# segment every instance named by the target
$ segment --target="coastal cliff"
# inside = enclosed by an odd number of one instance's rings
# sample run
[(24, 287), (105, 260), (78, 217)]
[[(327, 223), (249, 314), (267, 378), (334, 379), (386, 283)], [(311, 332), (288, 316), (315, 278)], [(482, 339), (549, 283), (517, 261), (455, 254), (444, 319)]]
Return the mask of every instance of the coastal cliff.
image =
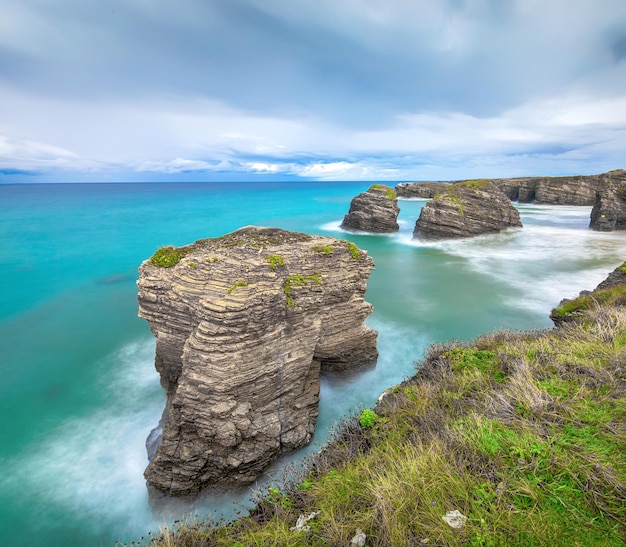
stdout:
[(624, 426), (626, 403), (626, 307), (625, 265), (621, 266), (593, 291), (571, 319), (558, 328), (523, 332), (499, 331), (468, 342), (453, 341), (435, 344), (428, 349), (414, 376), (383, 392), (374, 408), (346, 418), (329, 444), (282, 491), (275, 488), (252, 509), (250, 516), (219, 528), (203, 523), (182, 526), (179, 530), (166, 530), (150, 545), (166, 547), (185, 537), (185, 545), (307, 545), (311, 544), (388, 546), (393, 545), (624, 545), (626, 541), (626, 430)]
[(353, 198), (350, 205), (349, 211), (344, 217), (341, 227), (347, 230), (355, 230), (374, 233), (392, 233), (399, 230), (397, 219), (399, 212), (397, 196), (393, 189), (385, 185), (375, 184), (366, 191)]
[(508, 198), (488, 180), (478, 180), (457, 183), (447, 186), (445, 191), (439, 193), (422, 208), (413, 233), (414, 238), (429, 239), (442, 239), (471, 237), (479, 235), (498, 232), (511, 227), (522, 227), (519, 213)]
[(626, 230), (626, 170), (614, 170), (602, 175), (600, 181), (590, 220), (590, 228), (597, 231)]
[[(596, 193), (604, 175), (579, 175), (581, 176), (503, 178), (481, 179), (492, 183), (513, 201), (524, 203), (534, 202), (538, 204), (559, 205), (593, 206), (596, 200)], [(438, 193), (445, 191), (453, 182), (408, 182), (398, 184), (395, 188), (400, 198), (432, 198)], [(452, 181), (458, 183), (470, 182), (468, 180)]]
[(530, 177), (507, 179), (491, 179), (493, 183), (513, 201), (517, 201), (521, 203), (528, 203), (533, 202), (538, 204), (557, 205), (591, 206), (595, 203), (596, 193), (602, 175), (589, 175), (587, 176), (538, 177)]
[(157, 340), (155, 362), (167, 400), (161, 423), (162, 437), (144, 474), (149, 484), (161, 491), (176, 495), (193, 494), (209, 484), (248, 484), (281, 453), (303, 446), (311, 440), (318, 412), (320, 370), (341, 370), (373, 363), (377, 359), (376, 332), (363, 324), (373, 307), (363, 300), (373, 261), (366, 253), (347, 241), (268, 228), (247, 227), (219, 238), (202, 240), (181, 248), (165, 247), (141, 264), (138, 285), (139, 315), (147, 320)]
[(427, 199), (431, 199), (438, 193), (444, 191), (451, 184), (447, 182), (433, 182), (425, 181), (423, 182), (412, 182), (400, 183), (395, 186), (395, 189), (398, 197), (408, 199), (412, 198)]

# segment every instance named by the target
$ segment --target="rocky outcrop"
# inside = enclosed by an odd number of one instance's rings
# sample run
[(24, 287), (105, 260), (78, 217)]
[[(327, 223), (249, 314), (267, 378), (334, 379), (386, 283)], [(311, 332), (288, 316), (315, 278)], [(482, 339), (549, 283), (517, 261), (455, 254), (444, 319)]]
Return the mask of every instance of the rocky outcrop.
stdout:
[[(602, 175), (589, 175), (587, 176), (538, 177), (504, 178), (483, 179), (491, 182), (508, 196), (510, 200), (525, 203), (534, 202), (540, 204), (594, 206), (596, 194)], [(417, 182), (415, 183), (401, 183), (395, 186), (398, 196), (402, 198), (433, 198), (437, 192), (445, 191), (445, 187), (451, 183), (444, 182)], [(455, 182), (468, 182), (467, 179)]]
[(591, 213), (590, 228), (597, 231), (626, 230), (626, 170), (615, 170), (602, 175), (598, 189), (595, 202)]
[(488, 180), (478, 180), (457, 183), (449, 186), (446, 191), (438, 194), (423, 207), (416, 223), (413, 237), (423, 239), (441, 239), (470, 237), (485, 234), (499, 232), (507, 228), (522, 226), (519, 213), (512, 204), (510, 200)]
[(248, 227), (219, 238), (202, 240), (181, 248), (164, 247), (141, 265), (138, 286), (139, 316), (147, 319), (156, 338), (156, 366), (168, 399), (161, 422), (162, 438), (144, 474), (149, 484), (161, 491), (176, 495), (194, 494), (206, 485), (249, 483), (280, 454), (299, 447), (311, 441), (318, 413), (320, 370), (348, 369), (375, 362), (377, 333), (363, 324), (372, 307), (364, 301), (367, 280), (374, 263), (366, 253), (347, 241), (268, 228)]
[(407, 182), (396, 184), (395, 189), (398, 197), (408, 199), (414, 198), (423, 199), (431, 199), (438, 193), (445, 190), (451, 184), (447, 182)]
[(374, 184), (366, 191), (353, 198), (348, 212), (345, 216), (341, 225), (342, 229), (378, 233), (392, 233), (399, 230), (397, 219), (399, 212), (396, 193), (392, 188), (381, 184)]
[(605, 304), (617, 305), (622, 306), (626, 305), (626, 262), (624, 262), (609, 274), (593, 291), (585, 290), (581, 291), (577, 297), (573, 299), (564, 298), (557, 307), (551, 310), (550, 317), (557, 327), (559, 327), (567, 323), (576, 322), (584, 319), (587, 312), (595, 307)]
[(534, 202), (540, 204), (590, 206), (594, 204), (595, 198), (601, 175), (584, 176), (544, 177), (533, 177), (506, 179), (489, 179), (513, 201), (524, 203)]

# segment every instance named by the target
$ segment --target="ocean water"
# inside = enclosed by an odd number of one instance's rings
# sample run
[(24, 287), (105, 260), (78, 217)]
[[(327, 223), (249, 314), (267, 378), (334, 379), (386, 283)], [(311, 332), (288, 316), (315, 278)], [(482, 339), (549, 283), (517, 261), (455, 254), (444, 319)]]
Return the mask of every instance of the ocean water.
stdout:
[(410, 238), (424, 200), (401, 200), (400, 233), (392, 235), (347, 234), (338, 227), (353, 196), (369, 187), (369, 183), (210, 183), (202, 184), (100, 184), (0, 185), (0, 536), (3, 546), (105, 546), (135, 540), (158, 528), (166, 515), (151, 512), (142, 472), (147, 464), (144, 440), (159, 419), (164, 399), (154, 367), (154, 341), (145, 321), (137, 318), (136, 283), (138, 265), (163, 244), (179, 245), (223, 234), (250, 223), (346, 238), (367, 250), (377, 263), (368, 285), (367, 299), (375, 305), (368, 324), (379, 331), (379, 359), (376, 366), (350, 374), (323, 377), (319, 421), (312, 445), (287, 457), (247, 489), (208, 495), (187, 510), (194, 513), (228, 515), (245, 503), (250, 495), (280, 480), (283, 462), (297, 462), (312, 450), (318, 450), (339, 418), (373, 403), (383, 390), (410, 376), (427, 345), (439, 340), (466, 339), (497, 329), (531, 329), (551, 327), (548, 312), (562, 299), (594, 287), (626, 257), (626, 234), (601, 234), (587, 230), (590, 208), (519, 205), (524, 229), (474, 239), (425, 244)]

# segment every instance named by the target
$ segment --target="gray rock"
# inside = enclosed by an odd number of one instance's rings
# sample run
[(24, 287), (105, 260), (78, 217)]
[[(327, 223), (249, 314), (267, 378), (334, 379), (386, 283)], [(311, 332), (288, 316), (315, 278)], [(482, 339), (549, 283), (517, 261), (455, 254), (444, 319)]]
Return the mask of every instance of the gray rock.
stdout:
[(510, 200), (488, 180), (479, 180), (456, 183), (447, 187), (445, 191), (439, 193), (423, 207), (416, 223), (413, 237), (423, 239), (442, 239), (471, 237), (491, 233), (496, 233), (508, 228), (522, 226), (519, 213), (512, 204)]
[[(602, 175), (586, 175), (584, 176), (539, 177), (502, 178), (484, 179), (490, 181), (513, 201), (524, 203), (534, 202), (540, 204), (590, 206), (594, 204), (597, 189)], [(414, 183), (401, 183), (395, 186), (398, 196), (402, 198), (432, 198), (437, 193), (445, 190), (445, 186), (452, 183), (446, 182), (416, 182)], [(453, 182), (468, 182), (467, 179)]]
[(614, 170), (602, 175), (598, 189), (595, 202), (591, 213), (590, 228), (597, 231), (603, 231), (626, 230), (626, 170)]
[(392, 233), (399, 230), (397, 219), (399, 212), (396, 193), (392, 188), (381, 184), (377, 184), (372, 186), (366, 191), (352, 199), (349, 211), (344, 217), (341, 227), (345, 229), (376, 233)]
[(373, 363), (377, 359), (376, 332), (364, 325), (365, 318), (371, 313), (371, 305), (363, 300), (373, 261), (367, 254), (346, 241), (267, 228), (247, 227), (220, 238), (201, 240), (188, 246), (170, 250), (170, 255), (177, 253), (170, 268), (154, 265), (157, 255), (141, 264), (138, 285), (139, 315), (147, 320), (157, 340), (155, 364), (167, 396), (163, 417), (161, 443), (149, 443), (156, 450), (144, 474), (149, 484), (164, 492), (176, 495), (194, 494), (207, 485), (248, 483), (282, 453), (302, 446), (312, 439), (318, 412), (320, 370), (343, 370)]
[(591, 175), (587, 176), (541, 177), (533, 177), (506, 179), (489, 179), (513, 201), (524, 203), (534, 202), (540, 204), (590, 206), (594, 204), (596, 192), (600, 181), (600, 175)]
[(449, 182), (428, 182), (413, 182), (399, 183), (394, 187), (399, 198), (409, 198), (431, 199), (438, 193), (445, 190), (450, 184)]

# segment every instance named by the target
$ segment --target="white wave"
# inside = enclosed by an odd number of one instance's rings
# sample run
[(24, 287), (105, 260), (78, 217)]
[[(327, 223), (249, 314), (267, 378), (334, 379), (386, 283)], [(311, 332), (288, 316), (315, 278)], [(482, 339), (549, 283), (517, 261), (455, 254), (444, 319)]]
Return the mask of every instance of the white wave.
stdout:
[(96, 535), (113, 526), (119, 533), (135, 534), (139, 530), (147, 530), (155, 525), (149, 509), (143, 471), (148, 463), (145, 448), (145, 440), (151, 428), (159, 421), (164, 399), (154, 367), (154, 341), (148, 340), (127, 345), (106, 360), (112, 371), (111, 379), (102, 378), (101, 382), (110, 399), (106, 406), (86, 416), (67, 420), (63, 425), (53, 430), (40, 442), (32, 445), (23, 453), (3, 463), (2, 491), (8, 496), (28, 505), (28, 510), (36, 512), (42, 520), (49, 511), (63, 507), (66, 511), (84, 514)]

